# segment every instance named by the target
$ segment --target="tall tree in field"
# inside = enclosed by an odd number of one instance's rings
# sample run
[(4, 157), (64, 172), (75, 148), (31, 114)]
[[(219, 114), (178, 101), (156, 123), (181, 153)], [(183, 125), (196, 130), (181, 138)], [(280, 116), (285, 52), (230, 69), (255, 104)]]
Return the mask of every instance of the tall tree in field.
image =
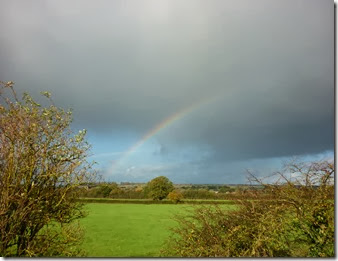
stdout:
[(174, 188), (173, 184), (167, 177), (163, 176), (160, 176), (155, 178), (148, 182), (145, 188), (145, 191), (146, 195), (154, 200), (161, 200), (167, 197), (170, 192), (174, 190)]
[(90, 147), (84, 138), (87, 131), (83, 130), (76, 134), (71, 131), (70, 124), (72, 120), (71, 112), (58, 108), (54, 106), (49, 93), (42, 93), (50, 102), (50, 107), (44, 107), (34, 101), (31, 96), (25, 93), (22, 99), (18, 99), (13, 87), (13, 82), (0, 82), (0, 95), (1, 99), (0, 108), (0, 256), (70, 256), (80, 254), (76, 246), (81, 235), (81, 230), (73, 221), (84, 215), (81, 204), (76, 202), (77, 194), (77, 189), (81, 183), (89, 181), (92, 175), (90, 170), (92, 165), (86, 159)]

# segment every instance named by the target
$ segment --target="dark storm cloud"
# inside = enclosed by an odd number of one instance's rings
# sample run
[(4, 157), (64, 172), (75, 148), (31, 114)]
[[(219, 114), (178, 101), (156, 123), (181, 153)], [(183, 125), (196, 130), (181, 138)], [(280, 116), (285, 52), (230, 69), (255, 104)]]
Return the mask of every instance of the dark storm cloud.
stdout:
[(159, 153), (167, 154), (169, 149), (181, 144), (198, 144), (209, 147), (214, 161), (286, 156), (300, 154), (318, 153), (327, 150), (333, 150), (333, 94), (333, 2), (328, 0), (242, 1), (160, 1), (34, 1), (29, 3), (2, 0), (0, 15), (1, 28), (0, 69), (1, 80), (14, 80), (19, 88), (35, 93), (45, 90), (51, 90), (58, 105), (75, 108), (75, 124), (106, 136), (112, 131), (131, 131), (142, 135), (168, 116), (204, 98), (219, 95), (220, 99), (181, 121), (179, 131), (174, 131), (168, 136), (161, 135), (158, 140), (163, 144)]

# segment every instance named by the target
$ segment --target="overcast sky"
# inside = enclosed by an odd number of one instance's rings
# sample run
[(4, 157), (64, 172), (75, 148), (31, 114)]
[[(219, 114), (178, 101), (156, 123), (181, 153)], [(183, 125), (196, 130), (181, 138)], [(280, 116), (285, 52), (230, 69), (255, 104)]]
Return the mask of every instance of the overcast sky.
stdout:
[(74, 129), (88, 129), (88, 140), (92, 144), (93, 160), (98, 162), (97, 167), (106, 179), (112, 181), (146, 182), (159, 175), (164, 175), (176, 183), (246, 183), (246, 168), (254, 169), (263, 175), (280, 168), (282, 162), (294, 156), (304, 157), (310, 160), (333, 158), (334, 141), (334, 13), (333, 0), (182, 0), (34, 0), (30, 1), (0, 0), (0, 81), (14, 81), (17, 91), (28, 91), (36, 97), (40, 91), (50, 91), (57, 105), (74, 109)]

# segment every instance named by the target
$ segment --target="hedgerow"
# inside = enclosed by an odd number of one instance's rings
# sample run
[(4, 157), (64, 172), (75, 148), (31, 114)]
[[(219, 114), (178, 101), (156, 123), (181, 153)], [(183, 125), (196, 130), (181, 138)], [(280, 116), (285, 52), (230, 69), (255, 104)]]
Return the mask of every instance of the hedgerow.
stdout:
[[(179, 226), (173, 229), (174, 233), (163, 252), (164, 256), (193, 257), (334, 257), (334, 186), (333, 182), (334, 172), (334, 166), (332, 162), (323, 161), (311, 163), (291, 163), (282, 172), (276, 173), (278, 180), (272, 184), (264, 182), (253, 175), (250, 175), (254, 182), (264, 185), (264, 190), (253, 192), (250, 198), (257, 198), (257, 200), (239, 200), (240, 207), (236, 211), (227, 212), (218, 207), (202, 206), (195, 209), (188, 215), (178, 215), (175, 219)], [(273, 200), (262, 200), (258, 194), (263, 193)]]

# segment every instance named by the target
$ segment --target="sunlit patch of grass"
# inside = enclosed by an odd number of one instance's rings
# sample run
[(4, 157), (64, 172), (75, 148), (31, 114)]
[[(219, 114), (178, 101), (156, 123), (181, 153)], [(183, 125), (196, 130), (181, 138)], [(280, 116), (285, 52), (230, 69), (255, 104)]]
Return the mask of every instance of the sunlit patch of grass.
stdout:
[[(170, 228), (176, 225), (175, 221), (171, 218), (176, 214), (181, 213), (194, 206), (180, 205), (167, 205), (125, 204), (90, 203), (85, 206), (89, 213), (89, 215), (81, 221), (86, 231), (85, 239), (82, 247), (86, 250), (88, 257), (159, 257), (161, 248), (171, 233)], [(224, 205), (221, 207), (232, 209), (237, 207), (233, 205)]]

